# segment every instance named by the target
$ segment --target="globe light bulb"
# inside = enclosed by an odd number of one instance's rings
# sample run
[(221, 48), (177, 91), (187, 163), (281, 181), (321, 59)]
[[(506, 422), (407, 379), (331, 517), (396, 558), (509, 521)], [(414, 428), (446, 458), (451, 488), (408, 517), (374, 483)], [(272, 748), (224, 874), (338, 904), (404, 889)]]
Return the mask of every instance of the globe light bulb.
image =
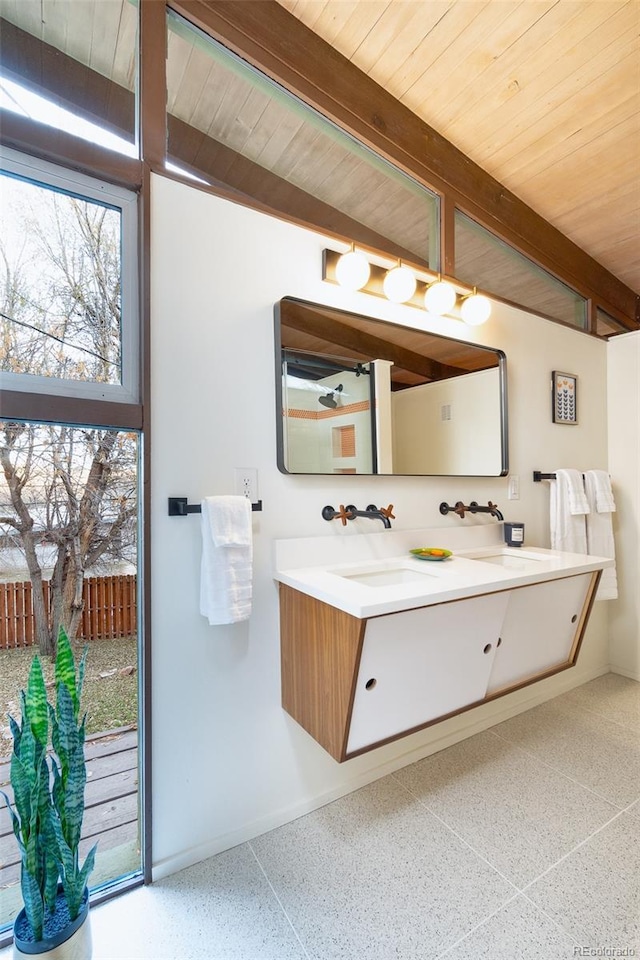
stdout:
[(336, 275), (336, 279), (339, 284), (347, 289), (355, 291), (364, 287), (368, 280), (370, 275), (370, 266), (366, 257), (362, 252), (351, 250), (340, 257), (337, 262), (335, 271)]
[(488, 298), (475, 292), (464, 298), (461, 307), (461, 313), (463, 321), (469, 325), (474, 326), (480, 325), (486, 322), (491, 313), (491, 304)]
[(439, 280), (430, 284), (425, 291), (424, 300), (425, 308), (431, 313), (439, 316), (451, 311), (455, 305), (457, 298), (457, 294), (453, 285), (445, 281)]
[(387, 271), (383, 283), (383, 291), (388, 300), (397, 303), (403, 303), (411, 299), (416, 289), (417, 282), (414, 273), (407, 267), (399, 265)]

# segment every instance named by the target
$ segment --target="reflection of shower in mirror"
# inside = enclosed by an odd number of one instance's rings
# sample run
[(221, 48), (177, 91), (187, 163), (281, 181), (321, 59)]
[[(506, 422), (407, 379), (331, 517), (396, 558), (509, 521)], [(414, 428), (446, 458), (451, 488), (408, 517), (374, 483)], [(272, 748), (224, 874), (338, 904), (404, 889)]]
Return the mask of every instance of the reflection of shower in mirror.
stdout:
[(319, 398), (319, 403), (324, 406), (331, 409), (335, 409), (338, 407), (338, 403), (335, 397), (335, 393), (341, 393), (343, 389), (343, 384), (338, 384), (335, 388)]

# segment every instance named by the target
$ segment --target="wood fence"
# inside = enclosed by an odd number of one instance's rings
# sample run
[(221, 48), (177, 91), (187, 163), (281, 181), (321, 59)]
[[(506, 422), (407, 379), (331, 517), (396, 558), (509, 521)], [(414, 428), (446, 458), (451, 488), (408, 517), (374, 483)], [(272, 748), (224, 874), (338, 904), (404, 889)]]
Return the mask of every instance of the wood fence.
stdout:
[[(136, 575), (118, 575), (107, 577), (85, 578), (83, 588), (83, 610), (82, 621), (77, 637), (87, 640), (112, 639), (134, 635), (136, 631)], [(0, 649), (9, 649), (34, 645), (35, 627), (32, 600), (32, 584), (28, 581), (0, 584)], [(50, 584), (45, 580), (43, 587), (45, 607), (50, 607)]]

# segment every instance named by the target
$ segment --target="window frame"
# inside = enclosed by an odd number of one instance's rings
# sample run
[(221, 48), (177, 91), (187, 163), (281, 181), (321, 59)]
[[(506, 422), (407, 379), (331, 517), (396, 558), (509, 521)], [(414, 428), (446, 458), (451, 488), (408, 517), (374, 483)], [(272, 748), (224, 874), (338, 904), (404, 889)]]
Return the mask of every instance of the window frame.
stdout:
[(132, 191), (29, 155), (19, 153), (0, 144), (0, 168), (6, 175), (68, 195), (91, 201), (118, 210), (120, 214), (121, 257), (120, 262), (121, 297), (121, 383), (107, 384), (89, 380), (77, 380), (0, 371), (0, 390), (89, 401), (135, 405), (140, 404), (140, 327), (137, 255), (138, 245), (138, 195)]

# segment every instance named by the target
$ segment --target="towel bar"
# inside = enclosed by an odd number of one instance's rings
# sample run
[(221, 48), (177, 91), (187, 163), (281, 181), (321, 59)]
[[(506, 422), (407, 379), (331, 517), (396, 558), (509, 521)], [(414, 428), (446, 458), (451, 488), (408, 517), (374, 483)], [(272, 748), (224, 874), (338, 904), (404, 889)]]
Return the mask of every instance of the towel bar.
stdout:
[[(553, 480), (557, 479), (555, 472), (542, 472), (534, 469), (533, 474), (533, 482), (539, 482), (545, 480)], [(582, 476), (584, 481), (585, 476), (583, 472)]]
[[(202, 512), (201, 504), (189, 504), (187, 497), (168, 497), (168, 516), (185, 516), (188, 514), (194, 514)], [(252, 502), (251, 507), (254, 512), (262, 512), (262, 500), (256, 502)]]

